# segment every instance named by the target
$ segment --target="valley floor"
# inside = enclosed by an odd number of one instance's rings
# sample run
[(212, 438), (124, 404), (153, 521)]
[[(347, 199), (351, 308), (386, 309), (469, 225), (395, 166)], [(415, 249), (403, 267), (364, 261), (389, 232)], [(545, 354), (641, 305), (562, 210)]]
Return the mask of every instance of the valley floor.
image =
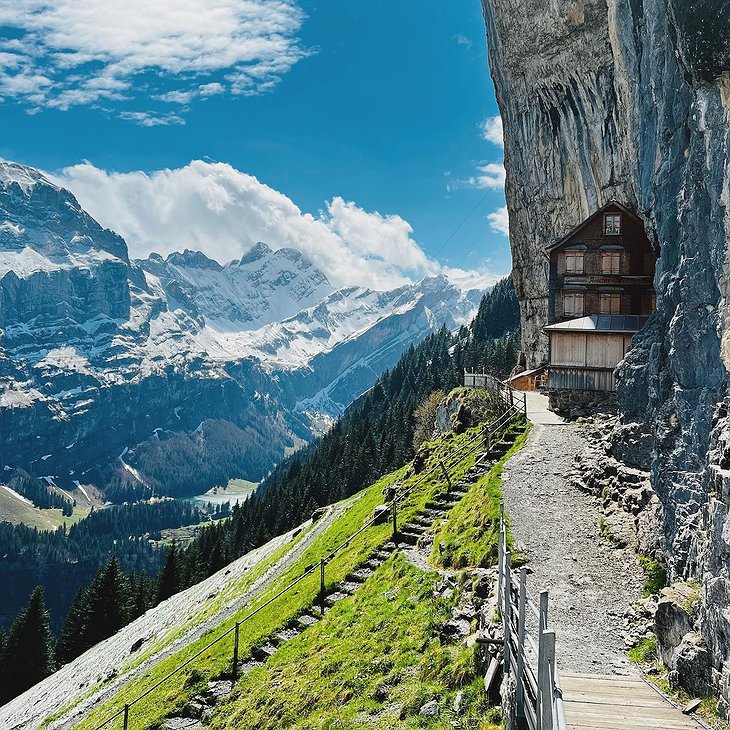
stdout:
[(504, 502), (518, 546), (523, 546), (532, 572), (528, 578), (528, 587), (535, 600), (541, 590), (549, 589), (549, 624), (556, 632), (558, 664), (561, 669), (589, 673), (627, 673), (631, 670), (622, 636), (622, 617), (631, 604), (641, 597), (644, 578), (633, 550), (617, 550), (603, 537), (599, 528), (600, 506), (598, 500), (580, 491), (569, 482), (574, 456), (587, 446), (578, 425), (564, 422), (547, 409), (547, 398), (531, 393), (528, 403), (528, 416), (534, 423), (526, 444), (506, 465), (503, 474)]

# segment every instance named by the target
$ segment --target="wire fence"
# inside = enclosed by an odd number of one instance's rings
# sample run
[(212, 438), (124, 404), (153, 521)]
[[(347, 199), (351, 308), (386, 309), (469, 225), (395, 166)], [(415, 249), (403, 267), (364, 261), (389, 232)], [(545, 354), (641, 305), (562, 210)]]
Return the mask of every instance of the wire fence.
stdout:
[(352, 541), (376, 523), (381, 523), (386, 515), (390, 516), (394, 538), (398, 536), (398, 506), (418, 487), (436, 473), (444, 475), (450, 490), (450, 472), (478, 450), (490, 448), (520, 415), (527, 416), (526, 400), (504, 397), (503, 385), (494, 379), (500, 386), (495, 388), (494, 382), (487, 382), (479, 386), (488, 389), (503, 402), (504, 411), (452, 454), (446, 461), (440, 460), (425, 472), (409, 487), (397, 491), (387, 508), (366, 521), (363, 526), (335, 548), (317, 564), (309, 567), (297, 578), (264, 603), (253, 610), (216, 638), (210, 642), (100, 724), (96, 725), (93, 730), (100, 730), (121, 717), (123, 730), (128, 730), (131, 712), (136, 705), (218, 644), (233, 634), (234, 640), (231, 675), (234, 682), (238, 676), (239, 633), (241, 626), (298, 585), (309, 576), (320, 572), (320, 597), (325, 596), (325, 566), (342, 551), (348, 548)]

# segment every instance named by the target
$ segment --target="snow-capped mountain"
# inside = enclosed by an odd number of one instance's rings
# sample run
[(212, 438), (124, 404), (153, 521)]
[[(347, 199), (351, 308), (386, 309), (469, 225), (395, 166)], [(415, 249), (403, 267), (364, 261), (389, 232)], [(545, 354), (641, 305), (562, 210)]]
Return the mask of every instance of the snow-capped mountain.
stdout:
[[(218, 448), (235, 454), (236, 475), (258, 480), (294, 444), (309, 439), (323, 421), (338, 414), (400, 356), (407, 347), (443, 324), (453, 328), (471, 319), (482, 292), (461, 292), (441, 276), (385, 293), (353, 287), (336, 290), (303, 253), (289, 248), (274, 251), (258, 242), (238, 260), (223, 265), (194, 250), (130, 262), (124, 239), (96, 224), (69, 191), (57, 187), (36, 170), (0, 160), (0, 467), (19, 467), (66, 484), (93, 483), (102, 488), (122, 478), (143, 483), (145, 476), (128, 464), (135, 448), (153, 441), (192, 453)], [(217, 455), (205, 452), (201, 464)], [(218, 423), (206, 432), (200, 424)], [(154, 485), (164, 490), (164, 479)]]
[(186, 250), (182, 253), (171, 253), (166, 260), (155, 254), (140, 263), (151, 285), (158, 283), (168, 301), (183, 308), (192, 316), (198, 316), (218, 330), (229, 331), (251, 330), (296, 314), (300, 310), (316, 303), (334, 290), (325, 275), (311, 264), (301, 252), (289, 248), (272, 251), (266, 244), (259, 242), (242, 258), (222, 266), (202, 253)]

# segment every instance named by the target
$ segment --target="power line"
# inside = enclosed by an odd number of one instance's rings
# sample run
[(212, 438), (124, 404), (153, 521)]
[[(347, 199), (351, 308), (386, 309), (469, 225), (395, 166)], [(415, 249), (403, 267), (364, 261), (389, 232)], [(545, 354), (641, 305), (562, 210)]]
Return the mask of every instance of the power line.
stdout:
[(477, 203), (469, 212), (448, 238), (437, 251), (430, 255), (434, 258), (451, 242), (456, 235), (476, 211), (487, 198), (490, 193), (485, 193)]

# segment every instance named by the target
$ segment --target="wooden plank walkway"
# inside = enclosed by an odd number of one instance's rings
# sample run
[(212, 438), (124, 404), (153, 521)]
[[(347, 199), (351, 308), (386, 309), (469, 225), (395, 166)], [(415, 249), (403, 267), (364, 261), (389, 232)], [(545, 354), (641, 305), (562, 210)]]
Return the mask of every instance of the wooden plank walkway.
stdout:
[(702, 726), (690, 717), (683, 714), (637, 676), (598, 675), (561, 673), (560, 677), (567, 725), (568, 730), (680, 730), (696, 730)]

